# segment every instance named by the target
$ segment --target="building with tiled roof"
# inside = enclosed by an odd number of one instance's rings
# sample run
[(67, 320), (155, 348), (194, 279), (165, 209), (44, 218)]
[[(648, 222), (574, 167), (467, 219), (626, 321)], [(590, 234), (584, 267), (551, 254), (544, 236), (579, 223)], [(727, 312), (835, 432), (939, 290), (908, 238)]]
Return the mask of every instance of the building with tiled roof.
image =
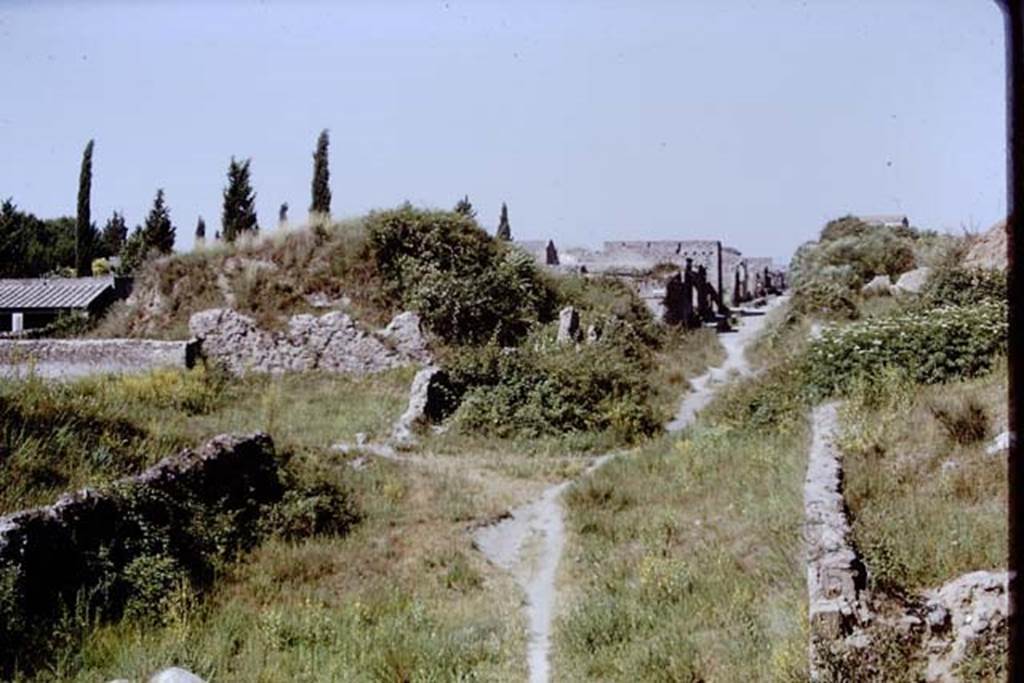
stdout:
[(115, 277), (83, 277), (79, 278), (46, 278), (0, 279), (0, 332), (17, 332), (44, 327), (53, 322), (61, 315), (76, 312), (94, 315), (102, 313), (113, 301), (126, 295), (126, 286)]

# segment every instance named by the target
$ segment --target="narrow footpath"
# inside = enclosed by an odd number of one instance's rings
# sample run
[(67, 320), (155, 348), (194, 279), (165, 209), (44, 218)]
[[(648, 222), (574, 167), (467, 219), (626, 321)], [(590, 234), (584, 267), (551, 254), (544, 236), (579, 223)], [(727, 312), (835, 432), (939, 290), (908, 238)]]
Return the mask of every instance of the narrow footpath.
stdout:
[[(606, 454), (596, 458), (577, 480), (569, 480), (550, 487), (536, 500), (512, 510), (508, 517), (495, 524), (478, 529), (474, 538), (476, 545), (489, 561), (513, 575), (525, 594), (524, 608), (529, 626), (528, 643), (528, 668), (530, 683), (545, 683), (550, 680), (551, 633), (558, 599), (556, 581), (557, 570), (565, 545), (564, 513), (560, 496), (572, 484), (605, 464), (617, 454)], [(719, 387), (734, 377), (749, 374), (751, 370), (744, 353), (763, 327), (769, 312), (784, 301), (787, 297), (778, 297), (756, 315), (742, 316), (737, 332), (724, 333), (718, 337), (727, 354), (723, 363), (691, 381), (692, 391), (685, 396), (675, 417), (665, 428), (670, 432), (680, 431), (689, 425), (700, 410), (708, 404)]]

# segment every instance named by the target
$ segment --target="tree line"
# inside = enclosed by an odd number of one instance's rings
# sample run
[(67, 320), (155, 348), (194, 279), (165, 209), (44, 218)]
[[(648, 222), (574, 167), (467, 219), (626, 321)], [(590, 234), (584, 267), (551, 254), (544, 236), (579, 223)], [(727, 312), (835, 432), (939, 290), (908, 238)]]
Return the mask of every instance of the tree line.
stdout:
[[(85, 276), (102, 273), (110, 268), (102, 261), (119, 257), (118, 272), (132, 273), (147, 259), (172, 252), (177, 233), (163, 189), (157, 189), (152, 206), (144, 221), (130, 232), (123, 213), (115, 210), (99, 230), (91, 217), (92, 164), (95, 142), (89, 140), (83, 152), (79, 178), (76, 217), (42, 219), (19, 209), (10, 197), (0, 205), (0, 277), (37, 277), (46, 275)], [(258, 233), (259, 229), (250, 172), (251, 159), (237, 160), (232, 156), (227, 173), (227, 183), (223, 191), (221, 230), (213, 235), (214, 240), (232, 242), (244, 235)], [(319, 134), (313, 156), (310, 213), (310, 222), (330, 222), (332, 200), (328, 159), (329, 133), (325, 128)], [(512, 240), (507, 207), (503, 202), (497, 233), (499, 239)], [(454, 211), (474, 219), (476, 213), (466, 196), (456, 204)], [(199, 215), (195, 230), (196, 245), (206, 242), (206, 223)], [(283, 202), (277, 215), (280, 223), (287, 223), (288, 204)]]

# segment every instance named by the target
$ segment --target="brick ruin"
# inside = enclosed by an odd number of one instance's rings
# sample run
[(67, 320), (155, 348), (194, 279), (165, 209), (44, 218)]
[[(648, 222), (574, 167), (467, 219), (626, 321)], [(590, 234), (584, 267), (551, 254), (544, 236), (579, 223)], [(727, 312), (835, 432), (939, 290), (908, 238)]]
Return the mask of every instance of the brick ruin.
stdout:
[(558, 249), (551, 239), (514, 243), (533, 257), (539, 264), (565, 272), (608, 275), (628, 282), (645, 302), (654, 315), (670, 323), (692, 326), (704, 323), (716, 323), (730, 315), (731, 309), (785, 289), (785, 273), (776, 267), (771, 258), (744, 256), (740, 251), (717, 240), (625, 240), (605, 241), (600, 250), (577, 248)]

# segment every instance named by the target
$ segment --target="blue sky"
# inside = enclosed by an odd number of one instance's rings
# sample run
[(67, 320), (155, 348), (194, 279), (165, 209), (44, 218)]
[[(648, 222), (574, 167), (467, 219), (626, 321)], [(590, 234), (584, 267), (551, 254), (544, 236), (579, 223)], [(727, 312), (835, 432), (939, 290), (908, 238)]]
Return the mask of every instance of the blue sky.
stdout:
[(312, 151), (319, 129), (330, 128), (334, 214), (347, 217), (405, 201), (446, 208), (468, 193), (485, 227), (494, 230), (502, 200), (508, 202), (514, 236), (553, 239), (560, 245), (593, 245), (606, 238), (719, 238), (750, 255), (768, 255), (784, 261), (828, 219), (846, 213), (906, 213), (920, 226), (938, 229), (985, 228), (1005, 214), (1004, 67), (1001, 14), (988, 0), (588, 2), (375, 2), (6, 2), (0, 5), (0, 64), (6, 81), (0, 112), (0, 195), (43, 217), (74, 213), (81, 150), (95, 137), (93, 216), (100, 226), (113, 209), (123, 210), (131, 226), (142, 221), (157, 187), (164, 187), (183, 249), (190, 248), (197, 215), (204, 215), (211, 231), (219, 226), (221, 194), (229, 158), (250, 157), (261, 225), (273, 230), (279, 203), (288, 201), (294, 221), (308, 209)]

